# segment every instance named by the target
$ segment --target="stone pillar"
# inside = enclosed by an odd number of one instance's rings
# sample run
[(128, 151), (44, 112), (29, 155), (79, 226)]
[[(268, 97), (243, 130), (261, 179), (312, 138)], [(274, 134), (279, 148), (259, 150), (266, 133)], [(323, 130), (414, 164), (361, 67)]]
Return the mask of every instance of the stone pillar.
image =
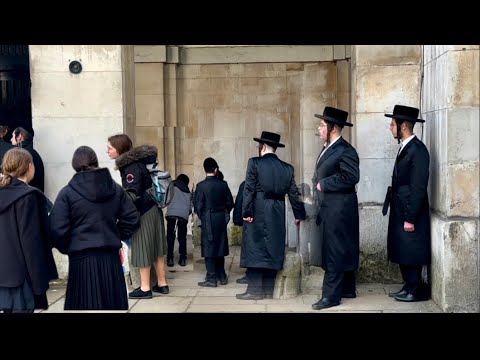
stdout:
[(479, 77), (480, 52), (479, 46), (463, 45), (424, 45), (424, 80), (422, 96), (422, 116), (426, 119), (425, 128), (426, 142), (431, 155), (430, 182), (430, 203), (432, 211), (432, 298), (446, 312), (480, 312), (479, 241), (479, 145), (478, 141), (479, 127)]
[(176, 166), (176, 155), (178, 147), (176, 144), (176, 140), (182, 137), (182, 130), (177, 128), (177, 100), (176, 98), (177, 90), (176, 64), (165, 64), (164, 69), (164, 82), (165, 92), (164, 96), (165, 106), (165, 117), (164, 140), (165, 162), (165, 167), (171, 174), (174, 179), (177, 175)]
[(359, 281), (368, 282), (401, 282), (398, 266), (387, 263), (386, 250), (388, 215), (383, 218), (381, 211), (386, 191), (391, 182), (391, 176), (398, 147), (396, 140), (392, 138), (389, 128), (390, 120), (383, 115), (387, 112), (391, 113), (395, 104), (419, 107), (420, 63), (421, 55), (420, 46), (413, 45), (399, 46), (353, 46), (352, 51), (352, 101), (351, 118), (354, 124), (352, 131), (352, 143), (358, 151), (360, 162), (360, 181), (358, 185), (358, 192), (360, 223), (360, 262)]
[(165, 120), (164, 83), (164, 64), (157, 62), (137, 62), (146, 60), (137, 58), (135, 64), (135, 107), (136, 111), (135, 134), (135, 145), (150, 144), (157, 146), (158, 150), (159, 167), (165, 168), (164, 133)]
[[(66, 185), (74, 173), (71, 164), (71, 159), (76, 148), (83, 145), (88, 145), (94, 149), (98, 157), (100, 166), (109, 168), (115, 180), (120, 182), (118, 171), (114, 171), (114, 162), (109, 159), (106, 153), (106, 144), (108, 136), (117, 133), (122, 133), (124, 121), (123, 92), (122, 46), (117, 45), (29, 45), (32, 88), (32, 121), (35, 132), (35, 147), (43, 159), (45, 168), (45, 193), (53, 202), (62, 187)], [(68, 269), (68, 261), (66, 256), (60, 255), (55, 249), (54, 253), (60, 277), (65, 279)], [(69, 70), (69, 63), (74, 60), (80, 61), (84, 70), (78, 74), (72, 74)]]

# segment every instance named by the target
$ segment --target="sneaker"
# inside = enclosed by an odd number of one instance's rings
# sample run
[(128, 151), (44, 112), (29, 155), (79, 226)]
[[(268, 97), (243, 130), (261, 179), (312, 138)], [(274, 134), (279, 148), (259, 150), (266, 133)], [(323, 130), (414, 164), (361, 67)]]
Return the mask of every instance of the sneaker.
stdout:
[(169, 293), (169, 289), (168, 285), (162, 286), (158, 286), (158, 283), (152, 287), (152, 291), (158, 293), (163, 294), (167, 294)]
[(150, 299), (154, 296), (152, 296), (152, 291), (150, 290), (146, 291), (142, 291), (140, 287), (136, 289), (129, 293), (129, 298), (132, 299)]

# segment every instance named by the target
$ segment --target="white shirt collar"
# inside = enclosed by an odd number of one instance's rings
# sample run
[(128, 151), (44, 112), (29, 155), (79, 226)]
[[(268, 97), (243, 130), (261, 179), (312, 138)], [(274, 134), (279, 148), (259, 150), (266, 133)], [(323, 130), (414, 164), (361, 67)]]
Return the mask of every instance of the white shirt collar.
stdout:
[(327, 148), (331, 146), (338, 140), (342, 137), (341, 135), (334, 140), (330, 142), (326, 148)]
[(401, 141), (401, 148), (399, 152), (400, 153), (403, 149), (415, 136), (415, 134), (412, 134), (412, 135), (405, 139), (406, 140)]

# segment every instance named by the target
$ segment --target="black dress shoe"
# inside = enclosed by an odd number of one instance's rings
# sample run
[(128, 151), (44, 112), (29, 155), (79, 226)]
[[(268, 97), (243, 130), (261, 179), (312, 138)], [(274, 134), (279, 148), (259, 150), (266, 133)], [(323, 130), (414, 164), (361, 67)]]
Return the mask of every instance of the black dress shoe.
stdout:
[(152, 292), (151, 290), (146, 291), (142, 291), (140, 287), (138, 288), (137, 288), (128, 294), (130, 299), (150, 299), (153, 297)]
[(429, 299), (426, 297), (416, 296), (410, 293), (407, 292), (404, 294), (395, 295), (394, 298), (396, 300), (404, 302), (413, 302), (426, 301)]
[(317, 310), (319, 310), (336, 306), (340, 304), (340, 302), (336, 301), (331, 301), (327, 298), (322, 298), (322, 299), (312, 305), (312, 309)]
[(180, 258), (178, 264), (181, 266), (186, 266), (186, 259), (184, 258)]
[(240, 294), (236, 294), (236, 298), (242, 300), (263, 300), (265, 296), (257, 294), (253, 294), (245, 292), (245, 293)]
[(174, 262), (173, 258), (168, 258), (167, 261), (167, 265), (168, 267), (172, 267), (174, 266)]
[(215, 281), (216, 282), (205, 280), (207, 281), (199, 282), (198, 281), (198, 286), (205, 287), (217, 287), (217, 282)]
[(245, 276), (236, 280), (236, 283), (243, 284), (248, 284), (248, 280), (247, 276)]
[(152, 291), (155, 292), (162, 294), (167, 294), (169, 293), (169, 289), (168, 285), (162, 286), (158, 286), (158, 284), (157, 284), (152, 287)]
[(228, 277), (226, 276), (221, 278), (220, 279), (220, 284), (223, 285), (227, 285), (228, 283)]
[(398, 295), (404, 296), (404, 295), (408, 294), (407, 290), (406, 290), (402, 288), (402, 289), (396, 292), (391, 292), (387, 295), (390, 297), (394, 297)]
[(355, 298), (357, 297), (356, 293), (344, 293), (343, 295), (342, 293), (342, 298)]

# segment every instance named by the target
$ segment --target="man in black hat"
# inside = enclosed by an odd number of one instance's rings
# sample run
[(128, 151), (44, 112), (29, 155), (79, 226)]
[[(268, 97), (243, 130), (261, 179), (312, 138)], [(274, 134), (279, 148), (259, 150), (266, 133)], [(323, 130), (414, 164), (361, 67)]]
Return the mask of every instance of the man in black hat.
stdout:
[(322, 298), (311, 306), (315, 311), (339, 305), (342, 298), (356, 298), (355, 272), (359, 265), (359, 224), (358, 201), (356, 191), (356, 185), (359, 181), (359, 158), (356, 150), (340, 135), (344, 126), (354, 126), (346, 121), (349, 113), (332, 107), (325, 107), (323, 115), (314, 114), (321, 120), (318, 130), (321, 137), (325, 142), (324, 147), (317, 160), (315, 168), (313, 183), (316, 193), (316, 197), (319, 210), (317, 217), (317, 224), (320, 228), (320, 236), (318, 240), (311, 243), (310, 264), (322, 267), (325, 271), (322, 289)]
[(246, 292), (235, 296), (239, 299), (246, 300), (260, 300), (273, 297), (276, 273), (283, 268), (285, 253), (286, 230), (285, 225), (285, 195), (288, 194), (295, 218), (297, 227), (306, 216), (304, 206), (299, 197), (299, 192), (294, 179), (294, 168), (289, 164), (280, 160), (275, 153), (277, 147), (285, 147), (280, 142), (280, 135), (272, 132), (263, 131), (260, 138), (254, 138), (258, 143), (259, 157), (250, 158), (248, 162), (243, 196), (242, 215), (244, 220), (240, 266), (248, 270), (248, 286)]
[(405, 284), (400, 291), (388, 294), (397, 300), (410, 302), (426, 300), (430, 297), (429, 287), (422, 279), (422, 266), (430, 264), (431, 259), (430, 236), (430, 215), (427, 189), (429, 177), (429, 153), (422, 141), (417, 138), (413, 132), (414, 125), (418, 122), (423, 124), (424, 120), (418, 118), (419, 109), (400, 105), (395, 105), (393, 113), (384, 115), (391, 118), (390, 129), (393, 136), (401, 145), (395, 163), (392, 178), (392, 185), (389, 187), (382, 212), (385, 217), (390, 205), (387, 247), (389, 261), (399, 264), (403, 279)]

